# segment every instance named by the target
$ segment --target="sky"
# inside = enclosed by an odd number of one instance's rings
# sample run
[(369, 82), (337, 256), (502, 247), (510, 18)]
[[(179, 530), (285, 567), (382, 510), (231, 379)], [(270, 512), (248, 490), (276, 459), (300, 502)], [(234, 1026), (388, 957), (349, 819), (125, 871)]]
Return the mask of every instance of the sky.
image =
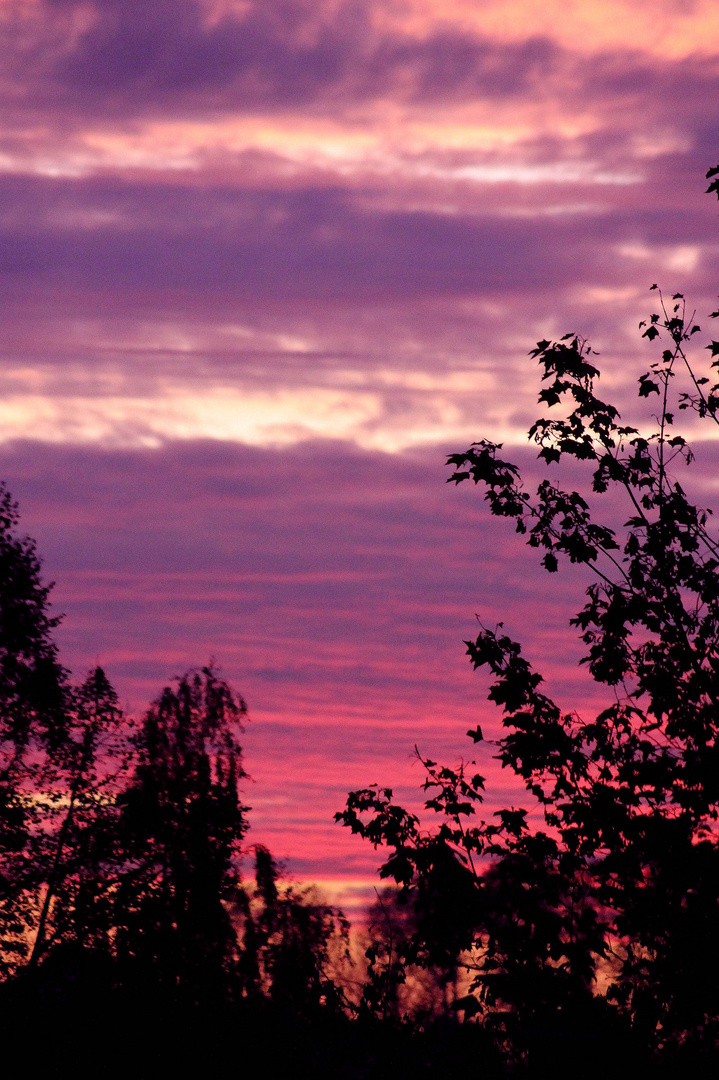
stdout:
[[(686, 292), (699, 313), (715, 308), (719, 257), (719, 206), (705, 194), (705, 171), (719, 161), (719, 8), (710, 0), (486, 0), (0, 0), (0, 473), (20, 503), (23, 527), (36, 539), (63, 623), (58, 632), (63, 660), (79, 676), (100, 662), (130, 710), (138, 714), (172, 677), (213, 658), (250, 705), (245, 742), (253, 841), (267, 843), (299, 880), (316, 881), (351, 908), (370, 891), (380, 856), (331, 822), (348, 790), (380, 782), (416, 806), (421, 775), (413, 748), (451, 763), (475, 753), (464, 732), (480, 721), (492, 738), (500, 729), (483, 678), (470, 670), (462, 643), (483, 623), (504, 622), (565, 706), (591, 709), (597, 695), (577, 665), (583, 650), (566, 627), (587, 582), (570, 567), (549, 581), (511, 531), (489, 518), (479, 491), (446, 485), (445, 457), (483, 436), (500, 442), (532, 475), (537, 465), (524, 433), (536, 415), (537, 370), (528, 353), (538, 339), (576, 331), (599, 349), (603, 390), (631, 414), (637, 378), (652, 357), (636, 326), (653, 308), (649, 285)], [(497, 769), (489, 741), (480, 762), (488, 781), (487, 812), (521, 797), (512, 778)], [(708, 444), (700, 455), (699, 490), (711, 499), (716, 455)]]

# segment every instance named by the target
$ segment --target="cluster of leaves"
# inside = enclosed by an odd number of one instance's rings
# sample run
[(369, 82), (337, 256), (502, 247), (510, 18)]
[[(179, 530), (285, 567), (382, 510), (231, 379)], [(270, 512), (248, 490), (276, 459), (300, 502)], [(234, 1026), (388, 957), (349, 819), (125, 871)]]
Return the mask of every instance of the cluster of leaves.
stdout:
[[(404, 948), (403, 960), (463, 969), (467, 991), (454, 1005), (492, 1025), (518, 1060), (535, 1062), (525, 1032), (556, 1028), (595, 1031), (620, 1021), (639, 1049), (665, 1057), (691, 1045), (713, 1053), (719, 1037), (719, 998), (715, 975), (719, 951), (719, 858), (716, 826), (719, 804), (719, 544), (711, 528), (710, 511), (694, 505), (678, 478), (677, 467), (692, 463), (692, 451), (675, 424), (679, 412), (719, 424), (719, 342), (710, 341), (708, 371), (689, 356), (689, 344), (699, 330), (679, 293), (667, 304), (655, 285), (660, 309), (639, 325), (644, 337), (665, 347), (638, 382), (638, 398), (659, 404), (642, 429), (622, 423), (618, 410), (597, 394), (599, 371), (588, 343), (576, 335), (538, 343), (532, 353), (542, 372), (539, 402), (554, 411), (532, 424), (529, 434), (547, 471), (569, 461), (589, 470), (584, 494), (545, 477), (533, 492), (525, 488), (518, 467), (501, 457), (502, 446), (484, 439), (449, 457), (453, 482), (480, 484), (492, 515), (510, 519), (549, 573), (557, 573), (562, 559), (587, 568), (591, 575), (584, 605), (570, 621), (587, 647), (585, 662), (594, 680), (608, 688), (609, 705), (590, 721), (561, 708), (542, 691), (542, 679), (501, 624), (466, 642), (470, 663), (491, 673), (490, 699), (500, 707), (505, 734), (496, 744), (498, 760), (521, 778), (544, 812), (544, 826), (531, 830), (522, 809), (500, 810), (494, 822), (477, 821), (483, 778), (425, 761), (427, 808), (440, 816), (440, 826), (428, 830), (394, 803), (389, 788), (353, 792), (338, 820), (366, 839), (390, 850), (380, 874), (395, 880), (414, 913), (414, 930)], [(623, 498), (625, 523), (619, 528), (616, 508)], [(600, 502), (608, 508), (603, 521), (596, 512)], [(481, 744), (481, 728), (467, 733)]]

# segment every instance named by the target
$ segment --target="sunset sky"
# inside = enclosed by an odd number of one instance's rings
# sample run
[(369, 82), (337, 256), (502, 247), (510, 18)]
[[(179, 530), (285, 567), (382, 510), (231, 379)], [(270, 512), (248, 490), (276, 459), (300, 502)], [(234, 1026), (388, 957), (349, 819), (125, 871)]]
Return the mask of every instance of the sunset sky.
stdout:
[[(549, 581), (510, 530), (489, 520), (479, 492), (445, 485), (445, 456), (481, 436), (496, 439), (532, 471), (525, 431), (536, 414), (536, 367), (527, 354), (537, 340), (576, 330), (599, 349), (604, 391), (632, 412), (635, 381), (652, 355), (636, 326), (653, 308), (649, 285), (686, 292), (700, 314), (712, 309), (719, 286), (719, 205), (705, 194), (705, 170), (719, 161), (719, 7), (714, 0), (382, 0), (0, 0), (2, 135), (0, 141), (0, 468), (53, 581), (63, 661), (78, 675), (103, 664), (129, 709), (138, 713), (170, 678), (213, 657), (250, 705), (246, 747), (253, 840), (267, 843), (293, 873), (351, 901), (366, 892), (380, 858), (331, 822), (349, 789), (378, 781), (415, 800), (420, 776), (412, 747), (453, 762), (474, 752), (463, 733), (478, 722), (496, 734), (498, 719), (463, 654), (477, 615), (517, 636), (564, 705), (591, 705), (592, 689), (575, 666), (583, 651), (565, 625), (581, 599), (584, 577), (567, 569)], [(512, 778), (498, 771), (488, 747), (481, 762), (489, 779), (488, 810), (517, 797)], [(701, 488), (710, 502), (716, 490), (710, 445), (699, 456)]]

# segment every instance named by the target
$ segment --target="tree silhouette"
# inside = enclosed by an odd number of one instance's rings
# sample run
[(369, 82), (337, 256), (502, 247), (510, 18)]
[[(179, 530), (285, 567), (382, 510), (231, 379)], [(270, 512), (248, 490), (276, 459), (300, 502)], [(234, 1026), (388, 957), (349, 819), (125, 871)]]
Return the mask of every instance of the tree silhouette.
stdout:
[(268, 849), (262, 845), (255, 845), (255, 886), (252, 894), (243, 891), (240, 904), (242, 919), (242, 951), (239, 964), (244, 994), (252, 1001), (263, 997), (283, 1013), (311, 1019), (321, 1008), (335, 1013), (347, 1005), (337, 969), (343, 962), (349, 963), (349, 925), (341, 911), (319, 900), (312, 888), (281, 884), (280, 869)]
[[(544, 813), (544, 827), (530, 831), (523, 809), (499, 811), (496, 822), (473, 822), (485, 786), (482, 776), (425, 762), (427, 806), (441, 817), (440, 827), (430, 834), (392, 802), (391, 791), (375, 788), (353, 793), (338, 819), (374, 843), (392, 849), (380, 873), (397, 880), (420, 912), (435, 881), (457, 909), (453, 950), (472, 974), (471, 993), (455, 1004), (495, 1025), (516, 1059), (538, 1067), (537, 1030), (561, 1035), (627, 1021), (635, 1046), (665, 1062), (716, 1051), (719, 1020), (719, 861), (716, 829), (719, 801), (719, 544), (708, 511), (692, 503), (678, 474), (694, 457), (678, 426), (680, 415), (719, 424), (719, 342), (710, 342), (708, 370), (688, 354), (698, 328), (678, 292), (668, 304), (654, 285), (659, 303), (641, 329), (643, 337), (662, 346), (661, 355), (638, 380), (638, 399), (658, 404), (641, 429), (623, 424), (617, 408), (597, 396), (599, 372), (590, 346), (576, 334), (538, 343), (532, 354), (541, 370), (540, 403), (554, 411), (534, 422), (528, 433), (548, 474), (533, 492), (525, 488), (519, 469), (501, 456), (501, 445), (484, 440), (449, 458), (453, 481), (482, 485), (491, 514), (509, 519), (553, 575), (563, 560), (586, 567), (592, 577), (582, 609), (570, 620), (588, 649), (584, 662), (595, 681), (608, 689), (609, 705), (590, 721), (563, 709), (541, 691), (542, 679), (501, 624), (465, 643), (471, 663), (491, 673), (490, 699), (501, 708), (506, 733), (496, 744), (498, 760), (520, 777)], [(440, 909), (417, 933), (417, 956), (433, 955), (445, 935)], [(588, 469), (588, 491), (564, 489), (553, 476), (566, 460)], [(484, 741), (480, 727), (468, 732), (476, 745)], [(626, 508), (618, 526), (616, 506), (622, 497)]]
[(67, 734), (67, 674), (59, 662), (51, 633), (60, 619), (49, 614), (49, 586), (42, 585), (34, 541), (17, 535), (18, 509), (4, 485), (0, 484), (0, 976), (9, 972), (22, 960), (27, 944), (27, 928), (33, 917), (35, 900), (34, 873), (30, 840), (45, 810), (33, 797), (48, 763), (47, 752), (59, 752)]
[(101, 667), (89, 672), (84, 684), (68, 693), (67, 739), (61, 750), (59, 767), (55, 770), (54, 787), (45, 796), (54, 801), (59, 820), (51, 831), (43, 832), (34, 840), (33, 849), (43, 895), (29, 962), (30, 969), (36, 968), (45, 950), (57, 951), (62, 945), (71, 950), (88, 949), (110, 951), (110, 927), (109, 918), (111, 869), (115, 856), (112, 840), (117, 827), (117, 809), (115, 798), (129, 765), (126, 728), (115, 692)]
[(117, 829), (117, 882), (114, 892), (113, 923), (116, 955), (124, 981), (153, 987), (191, 1001), (225, 994), (236, 951), (236, 939), (224, 900), (230, 900), (239, 881), (237, 861), (246, 827), (246, 808), (240, 801), (237, 785), (244, 775), (239, 737), (247, 706), (209, 666), (181, 678), (175, 688), (166, 688), (148, 712), (136, 739), (137, 766), (129, 786), (118, 796), (119, 818)]

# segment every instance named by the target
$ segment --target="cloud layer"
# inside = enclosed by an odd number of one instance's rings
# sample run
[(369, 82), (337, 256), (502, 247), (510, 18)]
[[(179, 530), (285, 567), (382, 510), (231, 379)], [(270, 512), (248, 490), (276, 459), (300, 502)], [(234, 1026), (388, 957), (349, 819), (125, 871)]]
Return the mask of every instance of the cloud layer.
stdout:
[[(478, 719), (495, 723), (461, 654), (475, 611), (519, 628), (548, 683), (569, 701), (591, 704), (589, 687), (575, 668), (581, 650), (563, 628), (582, 583), (568, 572), (548, 600), (545, 578), (530, 571), (515, 539), (485, 519), (475, 493), (443, 488), (442, 455), (482, 435), (505, 441), (530, 466), (523, 435), (535, 415), (536, 372), (526, 355), (538, 339), (576, 330), (599, 348), (607, 392), (632, 416), (635, 381), (652, 356), (636, 325), (651, 309), (649, 285), (688, 292), (700, 313), (715, 306), (719, 244), (715, 204), (704, 195), (704, 172), (719, 159), (719, 65), (716, 5), (704, 2), (453, 3), (356, 0), (155, 0), (4, 0), (0, 5), (0, 435), (4, 469), (57, 586), (62, 645), (73, 668), (103, 662), (136, 709), (171, 675), (214, 654), (247, 695), (255, 718), (246, 736), (257, 830), (302, 874), (331, 879), (366, 876), (376, 860), (328, 823), (347, 787), (377, 780), (410, 792), (418, 777), (409, 757), (415, 740), (435, 755), (467, 753), (463, 732)], [(495, 800), (511, 797), (507, 778), (493, 774)]]
[[(502, 620), (563, 706), (587, 711), (607, 703), (578, 665), (584, 650), (567, 621), (582, 604), (587, 575), (568, 566), (550, 580), (508, 522), (491, 519), (476, 489), (446, 485), (441, 449), (414, 456), (362, 452), (347, 444), (318, 441), (279, 451), (208, 441), (169, 444), (156, 450), (100, 450), (22, 442), (5, 446), (1, 471), (20, 500), (23, 525), (38, 541), (47, 577), (55, 580), (54, 603), (66, 615), (58, 633), (63, 655), (79, 677), (90, 665), (103, 664), (131, 711), (141, 711), (171, 677), (214, 658), (248, 700), (252, 720), (245, 735), (254, 839), (291, 858), (293, 872), (315, 878), (369, 880), (378, 857), (339, 831), (330, 821), (350, 788), (377, 782), (391, 785), (412, 805), (418, 807), (420, 770), (411, 756), (415, 744), (432, 757), (450, 761), (475, 756), (488, 779), (488, 810), (526, 797), (491, 758), (501, 716), (486, 699), (487, 679), (469, 668), (462, 642), (476, 633), (475, 613), (489, 627)], [(698, 501), (711, 503), (716, 485), (716, 444), (698, 447), (694, 486)], [(476, 749), (464, 733), (479, 722), (490, 742)], [(518, 455), (529, 484), (537, 478), (534, 454)], [(622, 524), (627, 508), (609, 506), (609, 521)]]

